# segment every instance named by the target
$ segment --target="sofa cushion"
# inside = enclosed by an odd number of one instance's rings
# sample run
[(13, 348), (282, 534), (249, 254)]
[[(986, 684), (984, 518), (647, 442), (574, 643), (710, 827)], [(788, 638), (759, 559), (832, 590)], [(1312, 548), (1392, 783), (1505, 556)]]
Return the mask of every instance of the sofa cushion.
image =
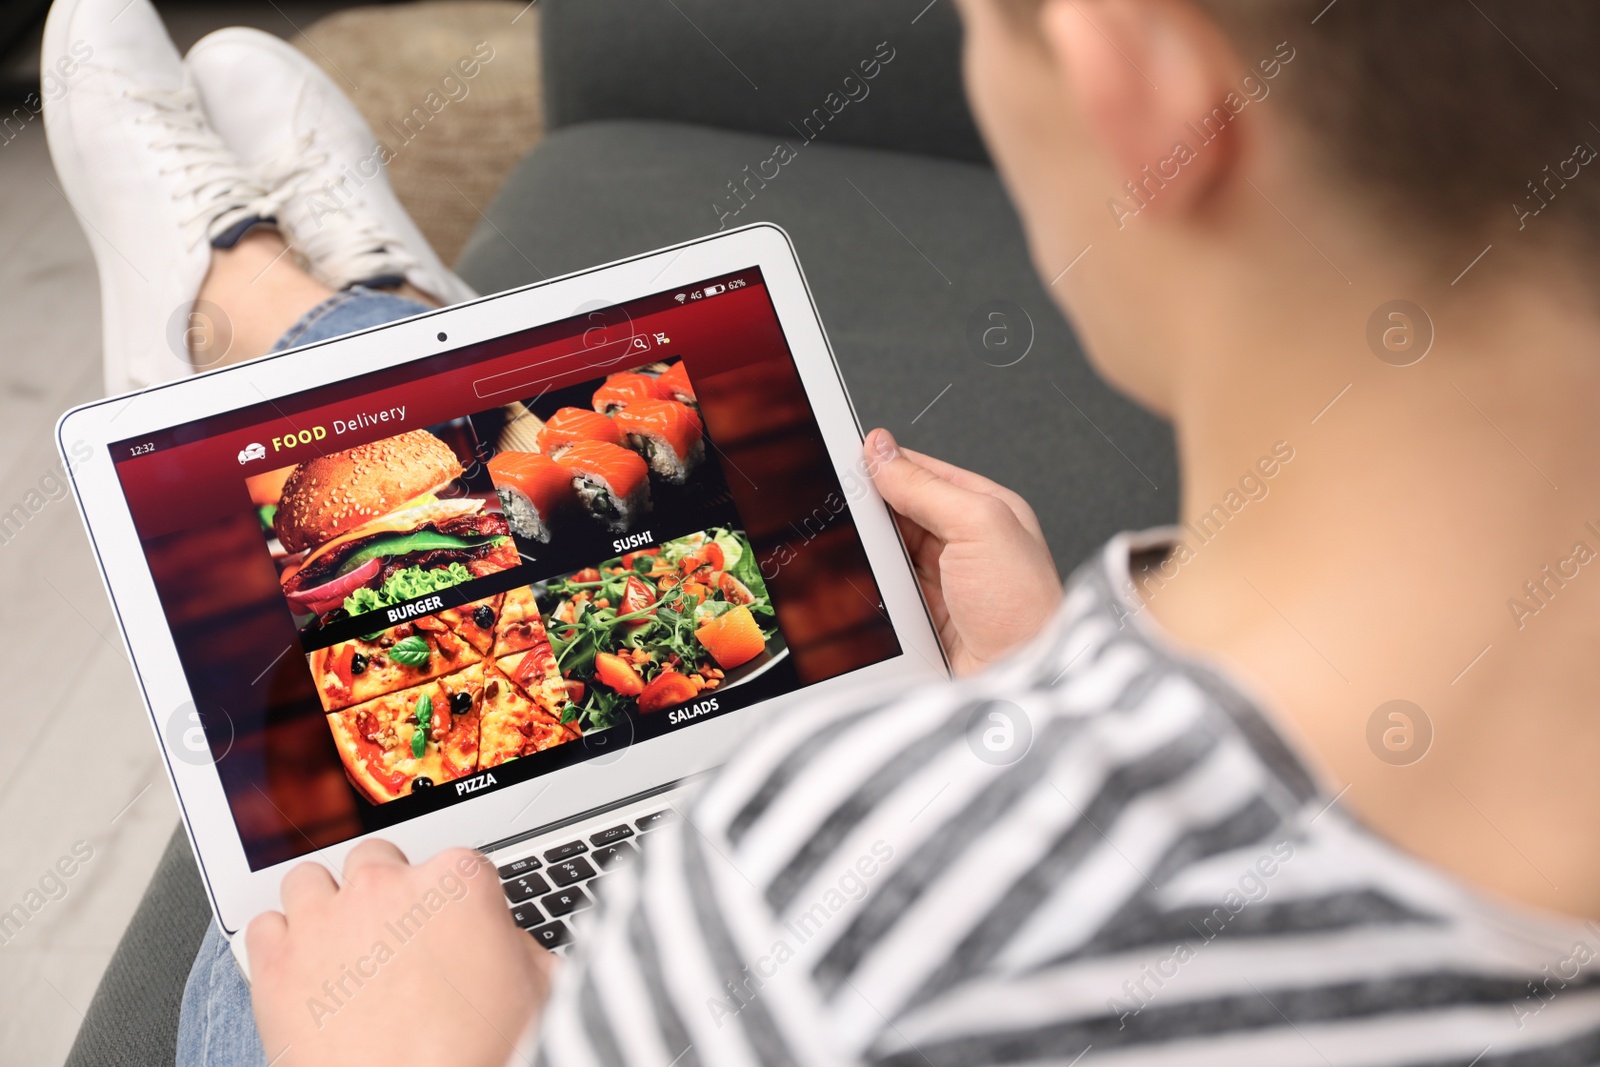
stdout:
[(170, 839), (148, 888), (105, 972), (66, 1061), (66, 1067), (143, 1067), (174, 1062), (181, 1000), (188, 974), (213, 915), (188, 841), (180, 825)]
[(952, 4), (935, 0), (810, 0), (802, 4), (749, 3), (742, 0), (544, 0), (540, 5), (545, 115), (550, 128), (614, 119), (674, 120), (787, 137), (803, 126), (827, 126), (830, 143), (861, 145), (981, 161), (987, 157), (965, 102), (959, 63), (961, 28)]
[(749, 182), (748, 202), (732, 199), (727, 184), (772, 171), (774, 138), (673, 123), (628, 121), (584, 124), (554, 132), (517, 167), (469, 242), (458, 269), (482, 293), (518, 286), (746, 223), (767, 220), (783, 225), (793, 240), (856, 408), (864, 424), (886, 426), (904, 443), (985, 474), (1021, 492), (1037, 510), (1059, 566), (1069, 569), (1119, 529), (1171, 522), (1176, 512), (1176, 465), (1169, 428), (1102, 384), (1032, 270), (1016, 218), (991, 168), (980, 165), (814, 142), (800, 146), (771, 180)]

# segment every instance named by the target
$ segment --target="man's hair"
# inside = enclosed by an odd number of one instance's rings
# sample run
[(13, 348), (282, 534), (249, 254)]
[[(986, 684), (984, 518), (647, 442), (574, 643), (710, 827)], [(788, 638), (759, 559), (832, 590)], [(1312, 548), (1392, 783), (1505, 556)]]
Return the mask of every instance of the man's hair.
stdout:
[[(1539, 241), (1577, 245), (1593, 256), (1600, 231), (1600, 66), (1600, 4), (1590, 0), (1221, 0), (1190, 0), (1213, 18), (1232, 40), (1249, 74), (1285, 40), (1298, 55), (1272, 88), (1303, 126), (1325, 165), (1378, 205), (1399, 229), (1417, 229), (1453, 244), (1479, 243), (1505, 228), (1534, 230)], [(1041, 0), (1002, 0), (1031, 23)]]

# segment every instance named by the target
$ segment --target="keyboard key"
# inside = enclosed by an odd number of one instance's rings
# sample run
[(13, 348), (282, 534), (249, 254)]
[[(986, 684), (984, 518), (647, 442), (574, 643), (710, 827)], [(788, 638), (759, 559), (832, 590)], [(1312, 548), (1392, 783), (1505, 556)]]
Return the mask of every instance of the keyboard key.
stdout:
[(634, 830), (626, 824), (620, 824), (595, 833), (590, 836), (591, 843), (598, 848), (615, 843), (634, 836)]
[(551, 863), (555, 863), (587, 851), (587, 845), (580, 839), (546, 850), (544, 854), (546, 860)]
[(553, 949), (571, 942), (572, 936), (565, 924), (559, 921), (554, 921), (545, 925), (533, 928), (528, 931), (542, 946), (548, 949)]
[(634, 822), (641, 833), (650, 831), (675, 820), (676, 814), (671, 808), (641, 816)]
[(544, 909), (553, 917), (560, 917), (590, 907), (593, 903), (581, 887), (573, 887), (553, 893), (543, 898), (540, 902)]
[(533, 897), (550, 891), (550, 886), (540, 874), (532, 873), (503, 883), (503, 888), (510, 902), (519, 903)]
[(573, 859), (552, 865), (547, 873), (556, 886), (564, 887), (594, 876), (596, 872), (586, 858), (580, 856)]
[(498, 868), (499, 877), (503, 880), (507, 880), (537, 869), (543, 865), (536, 857), (529, 856), (521, 859), (515, 860)]
[(592, 858), (601, 871), (610, 870), (613, 866), (629, 862), (637, 857), (638, 849), (631, 842), (623, 841), (616, 844), (606, 846), (598, 849), (592, 854)]
[(537, 925), (543, 921), (543, 915), (531, 900), (513, 906), (511, 910), (514, 919), (519, 927), (526, 929)]

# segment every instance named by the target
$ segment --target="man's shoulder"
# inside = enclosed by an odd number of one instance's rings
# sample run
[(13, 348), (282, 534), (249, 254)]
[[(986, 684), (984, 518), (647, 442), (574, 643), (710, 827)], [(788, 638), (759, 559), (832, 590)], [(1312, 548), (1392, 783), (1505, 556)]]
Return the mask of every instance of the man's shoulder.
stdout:
[[(1075, 571), (1058, 612), (1035, 639), (1006, 660), (974, 676), (920, 686), (871, 688), (826, 705), (802, 704), (787, 713), (730, 762), (703, 796), (707, 810), (735, 846), (762, 823), (796, 834), (815, 830), (819, 814), (837, 832), (846, 822), (900, 818), (924, 780), (951, 796), (1043, 788), (1059, 793), (1087, 790), (1106, 775), (1115, 775), (1117, 802), (1127, 804), (1224, 747), (1256, 777), (1270, 778), (1283, 796), (1304, 802), (1317, 793), (1314, 781), (1258, 707), (1217, 672), (1163, 647), (1130, 612), (1103, 563), (1092, 561)], [(925, 796), (929, 814), (937, 814), (938, 803)]]

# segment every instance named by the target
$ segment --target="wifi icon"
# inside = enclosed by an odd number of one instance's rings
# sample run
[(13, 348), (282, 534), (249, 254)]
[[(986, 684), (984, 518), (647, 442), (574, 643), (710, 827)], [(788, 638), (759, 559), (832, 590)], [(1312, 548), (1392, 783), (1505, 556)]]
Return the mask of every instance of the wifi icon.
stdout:
[(680, 304), (684, 303), (687, 298), (687, 294), (683, 293), (679, 293), (675, 295), (674, 299)]

